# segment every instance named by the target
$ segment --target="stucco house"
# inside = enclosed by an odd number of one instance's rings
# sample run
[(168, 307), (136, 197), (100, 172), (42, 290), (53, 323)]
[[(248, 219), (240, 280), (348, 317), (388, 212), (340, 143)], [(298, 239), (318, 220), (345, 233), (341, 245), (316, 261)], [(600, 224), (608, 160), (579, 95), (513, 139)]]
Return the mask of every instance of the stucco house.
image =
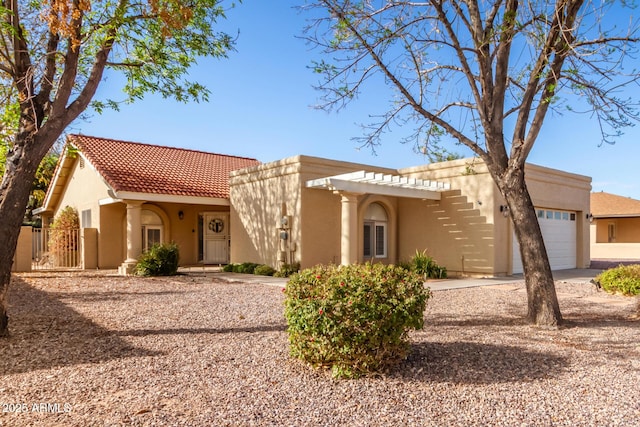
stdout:
[(180, 246), (181, 264), (214, 263), (229, 263), (229, 190), (228, 179), (230, 171), (260, 164), (258, 160), (211, 153), (79, 135), (69, 135), (43, 205), (38, 211), (47, 225), (57, 213), (67, 205), (76, 208), (80, 217), (80, 225), (83, 230), (95, 230), (95, 238), (83, 237), (85, 244), (89, 239), (95, 247), (95, 255), (90, 251), (83, 263), (86, 268), (119, 268), (124, 272), (129, 271), (142, 251), (156, 243), (174, 241)]
[(604, 192), (591, 192), (590, 233), (591, 257), (595, 260), (640, 260), (640, 200), (630, 198)]
[[(368, 261), (391, 263), (409, 259), (417, 251), (425, 250), (453, 274), (499, 276), (521, 272), (522, 268), (508, 209), (483, 163), (477, 159), (466, 159), (401, 169), (393, 169), (307, 156), (297, 156), (263, 164), (251, 159), (71, 134), (41, 211), (46, 222), (68, 204), (80, 212), (82, 230), (96, 230), (96, 268), (116, 268), (125, 274), (138, 255), (153, 243), (173, 241), (180, 245), (182, 265), (254, 262), (279, 267), (284, 263), (299, 262), (303, 268), (322, 263), (350, 263)], [(553, 269), (583, 268), (590, 264), (589, 246), (590, 178), (534, 165), (526, 165), (527, 184), (536, 208)]]
[[(477, 159), (465, 159), (396, 170), (306, 156), (298, 156), (231, 172), (230, 184), (231, 210), (231, 261), (249, 261), (274, 265), (298, 260), (303, 268), (320, 263), (350, 263), (368, 261), (391, 263), (409, 259), (417, 250), (425, 250), (453, 274), (499, 276), (522, 272), (519, 250), (507, 208), (485, 165)], [(590, 265), (588, 216), (591, 178), (533, 165), (526, 165), (527, 184), (536, 209), (553, 269), (585, 268)]]

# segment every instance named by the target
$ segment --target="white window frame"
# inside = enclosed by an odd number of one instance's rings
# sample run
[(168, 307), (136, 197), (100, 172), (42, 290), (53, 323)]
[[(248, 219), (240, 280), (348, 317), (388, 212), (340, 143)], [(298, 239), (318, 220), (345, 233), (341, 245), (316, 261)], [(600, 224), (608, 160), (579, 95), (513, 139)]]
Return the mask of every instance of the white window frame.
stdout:
[(149, 250), (153, 244), (149, 245), (149, 236), (148, 231), (153, 230), (159, 230), (159, 243), (160, 245), (163, 241), (163, 227), (159, 225), (142, 225), (143, 237), (143, 253)]
[[(387, 222), (366, 220), (363, 226), (363, 257), (367, 259), (376, 258), (387, 258), (388, 235), (387, 228)], [(369, 240), (369, 245), (370, 253), (365, 253), (367, 246), (364, 242), (366, 236), (364, 233), (364, 227), (370, 227)], [(379, 241), (378, 236), (378, 229), (382, 227), (382, 252), (378, 252), (378, 245)]]

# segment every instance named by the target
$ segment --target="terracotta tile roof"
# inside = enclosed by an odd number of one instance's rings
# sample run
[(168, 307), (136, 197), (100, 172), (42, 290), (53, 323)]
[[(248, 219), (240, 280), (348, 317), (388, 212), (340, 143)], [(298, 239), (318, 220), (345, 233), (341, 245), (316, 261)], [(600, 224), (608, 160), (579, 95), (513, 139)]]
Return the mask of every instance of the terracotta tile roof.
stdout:
[(123, 141), (80, 135), (69, 135), (68, 142), (78, 149), (91, 163), (113, 189), (117, 192), (121, 191), (168, 195), (222, 198), (229, 198), (229, 173), (234, 170), (257, 165), (261, 163), (254, 159), (176, 148)]
[(590, 200), (591, 212), (594, 217), (621, 217), (640, 216), (640, 200), (633, 199), (604, 192), (591, 193)]

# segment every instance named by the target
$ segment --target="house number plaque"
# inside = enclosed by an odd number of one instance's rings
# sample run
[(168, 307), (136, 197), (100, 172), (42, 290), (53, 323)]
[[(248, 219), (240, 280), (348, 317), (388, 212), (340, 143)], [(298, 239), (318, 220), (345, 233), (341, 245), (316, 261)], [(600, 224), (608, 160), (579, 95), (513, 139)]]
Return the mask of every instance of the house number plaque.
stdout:
[(224, 229), (224, 221), (221, 219), (217, 218), (211, 220), (208, 225), (209, 230), (210, 230), (215, 233), (221, 233)]

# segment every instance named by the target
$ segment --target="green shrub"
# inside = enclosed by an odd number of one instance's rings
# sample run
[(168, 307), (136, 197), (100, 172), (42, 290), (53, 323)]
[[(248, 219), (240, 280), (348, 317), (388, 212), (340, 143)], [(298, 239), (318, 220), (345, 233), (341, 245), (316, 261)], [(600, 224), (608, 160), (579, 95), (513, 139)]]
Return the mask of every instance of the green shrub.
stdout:
[(439, 279), (447, 277), (446, 267), (439, 266), (435, 260), (431, 256), (427, 255), (427, 251), (425, 250), (421, 252), (416, 249), (416, 252), (409, 262), (403, 262), (399, 263), (399, 266), (422, 276), (426, 279), (429, 278)]
[(640, 295), (640, 265), (622, 265), (605, 271), (598, 275), (595, 279), (602, 287), (606, 291), (610, 293), (620, 293), (627, 296)]
[(291, 264), (283, 264), (280, 269), (274, 273), (275, 278), (276, 277), (289, 277), (294, 274), (300, 271), (300, 263), (293, 263)]
[(224, 266), (223, 266), (222, 270), (225, 272), (233, 272), (234, 264), (231, 264), (231, 263)]
[(275, 271), (276, 270), (267, 265), (263, 264), (262, 264), (255, 267), (254, 272), (255, 275), (272, 276), (274, 275)]
[(315, 366), (331, 367), (334, 377), (358, 377), (367, 373), (378, 371), (405, 356), (409, 347), (407, 339), (409, 329), (422, 329), (424, 321), (423, 314), (430, 292), (423, 284), (423, 279), (417, 275), (395, 266), (365, 264), (345, 266), (319, 266), (301, 271), (291, 277), (285, 288), (285, 316), (287, 320), (291, 355)]
[(142, 276), (168, 276), (177, 274), (179, 259), (179, 248), (174, 242), (167, 244), (158, 244), (154, 245), (147, 251), (142, 254), (139, 258), (135, 268), (135, 274)]
[(231, 270), (235, 273), (248, 274), (254, 274), (254, 270), (258, 265), (257, 263), (245, 262), (244, 263), (238, 264), (234, 264), (233, 266), (233, 270)]

